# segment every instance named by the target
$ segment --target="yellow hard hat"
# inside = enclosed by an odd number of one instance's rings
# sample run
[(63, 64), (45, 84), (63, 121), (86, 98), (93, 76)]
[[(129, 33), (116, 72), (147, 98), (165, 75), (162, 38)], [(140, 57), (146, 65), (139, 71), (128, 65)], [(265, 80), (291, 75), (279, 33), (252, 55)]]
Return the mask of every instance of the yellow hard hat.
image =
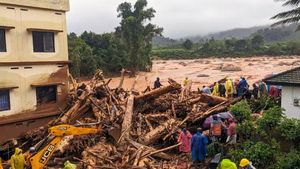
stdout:
[(250, 164), (250, 161), (248, 159), (244, 158), (240, 161), (240, 167), (245, 167)]

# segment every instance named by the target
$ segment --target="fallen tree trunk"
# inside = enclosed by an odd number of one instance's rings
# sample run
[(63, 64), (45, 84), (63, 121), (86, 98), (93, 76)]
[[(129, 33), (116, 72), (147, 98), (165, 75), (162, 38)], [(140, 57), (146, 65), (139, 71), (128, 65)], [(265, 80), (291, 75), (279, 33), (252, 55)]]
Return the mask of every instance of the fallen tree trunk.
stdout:
[[(127, 102), (126, 111), (124, 117), (124, 119), (122, 125), (122, 131), (121, 129), (123, 137), (124, 138), (129, 138), (130, 128), (130, 127), (132, 123), (133, 110), (134, 104), (134, 96), (132, 95), (130, 95)], [(121, 142), (123, 140), (122, 138)]]
[[(157, 149), (147, 146), (144, 145), (136, 142), (132, 140), (128, 139), (125, 140), (136, 148), (138, 149), (143, 146), (147, 151), (143, 151), (146, 153), (149, 152), (156, 152), (157, 150)], [(162, 158), (160, 159), (169, 160), (173, 158), (171, 156), (167, 154), (162, 152), (157, 152), (159, 153), (153, 154), (153, 157)]]
[(229, 99), (227, 99), (223, 97), (214, 96), (206, 94), (201, 94), (200, 97), (197, 98), (189, 101), (188, 104), (192, 105), (197, 103), (200, 102), (205, 103), (218, 104), (228, 100)]
[(153, 90), (142, 95), (136, 96), (135, 97), (135, 101), (138, 102), (146, 102), (148, 100), (156, 98), (162, 95), (170, 92), (174, 90), (179, 90), (181, 88), (180, 84), (179, 84), (171, 79), (169, 79), (169, 81), (170, 85), (166, 86), (156, 89)]
[(75, 103), (63, 116), (63, 117), (60, 118), (60, 122), (63, 123), (67, 123), (70, 117), (74, 115), (73, 114), (77, 112), (81, 105), (84, 100), (86, 100), (86, 98), (89, 94), (89, 92), (88, 91), (84, 91), (80, 96), (78, 100)]
[(197, 122), (197, 121), (205, 119), (211, 115), (224, 111), (228, 109), (230, 105), (234, 104), (241, 100), (241, 98), (239, 98), (232, 100), (223, 102), (211, 108), (205, 112), (201, 112), (194, 115), (193, 114), (193, 118), (191, 118), (193, 123)]
[(181, 143), (165, 148), (151, 152), (150, 153), (143, 156), (142, 156), (140, 160), (141, 160), (148, 157), (153, 155), (156, 154), (163, 152), (168, 150), (173, 149), (181, 145), (183, 143)]
[(143, 137), (142, 142), (143, 144), (148, 145), (153, 143), (160, 138), (161, 138), (162, 135), (166, 134), (167, 130), (170, 129), (170, 128), (175, 126), (177, 121), (174, 119), (169, 119), (169, 120), (157, 127), (153, 130), (148, 133)]

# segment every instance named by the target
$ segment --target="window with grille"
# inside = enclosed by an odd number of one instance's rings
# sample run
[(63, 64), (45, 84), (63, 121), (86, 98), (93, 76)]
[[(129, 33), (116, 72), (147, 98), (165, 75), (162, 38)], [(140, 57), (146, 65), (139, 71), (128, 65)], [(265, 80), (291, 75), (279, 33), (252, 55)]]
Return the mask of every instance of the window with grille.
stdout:
[(0, 90), (0, 111), (3, 111), (10, 110), (10, 101), (9, 90)]
[(34, 52), (55, 52), (54, 34), (54, 32), (42, 32), (34, 31), (32, 32), (33, 38), (33, 48)]
[(5, 33), (5, 29), (0, 29), (0, 52), (6, 52), (6, 40)]

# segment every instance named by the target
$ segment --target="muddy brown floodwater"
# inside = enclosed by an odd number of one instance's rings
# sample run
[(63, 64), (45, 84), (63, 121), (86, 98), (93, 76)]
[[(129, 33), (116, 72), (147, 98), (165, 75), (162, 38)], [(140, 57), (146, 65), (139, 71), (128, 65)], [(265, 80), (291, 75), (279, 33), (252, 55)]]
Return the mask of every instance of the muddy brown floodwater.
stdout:
[[(138, 80), (134, 88), (140, 91), (146, 89), (147, 83), (144, 77), (147, 77), (152, 87), (156, 77), (160, 77), (161, 81), (163, 85), (168, 85), (167, 79), (171, 78), (179, 82), (181, 82), (186, 76), (193, 81), (193, 89), (196, 89), (198, 87), (202, 88), (203, 85), (208, 85), (214, 82), (227, 76), (233, 79), (236, 79), (242, 76), (246, 78), (250, 84), (263, 78), (271, 74), (275, 74), (284, 71), (300, 66), (300, 56), (279, 56), (275, 57), (260, 57), (238, 58), (211, 58), (188, 60), (158, 60), (154, 61), (152, 71), (150, 72), (142, 72), (138, 73)], [(129, 78), (127, 75), (122, 86), (126, 89), (130, 89), (133, 83), (135, 78)], [(121, 78), (119, 77), (113, 78), (110, 84), (111, 87), (117, 87)], [(241, 70), (239, 71), (224, 71), (229, 69), (230, 70)]]

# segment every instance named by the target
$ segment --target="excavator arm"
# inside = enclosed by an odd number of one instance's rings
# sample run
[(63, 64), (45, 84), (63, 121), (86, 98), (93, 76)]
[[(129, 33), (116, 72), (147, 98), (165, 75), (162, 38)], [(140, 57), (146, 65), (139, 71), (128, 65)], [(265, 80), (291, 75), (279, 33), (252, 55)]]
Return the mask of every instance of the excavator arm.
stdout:
[(99, 130), (95, 128), (91, 128), (77, 127), (70, 125), (60, 125), (49, 128), (50, 137), (46, 139), (46, 146), (42, 146), (38, 151), (29, 158), (29, 162), (30, 164), (32, 169), (43, 169), (55, 151), (57, 147), (62, 140), (64, 136), (77, 135), (95, 134), (99, 132)]

